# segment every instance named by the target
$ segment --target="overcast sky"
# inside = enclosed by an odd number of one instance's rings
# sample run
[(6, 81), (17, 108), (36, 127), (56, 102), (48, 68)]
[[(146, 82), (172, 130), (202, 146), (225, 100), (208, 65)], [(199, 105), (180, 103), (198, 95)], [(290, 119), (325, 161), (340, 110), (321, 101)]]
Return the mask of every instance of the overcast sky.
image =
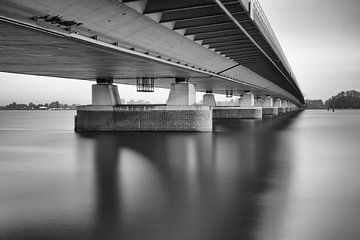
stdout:
[(316, 99), (320, 98), (324, 100), (337, 93), (343, 90), (356, 90), (360, 91), (360, 0), (354, 0), (259, 0), (271, 24), (296, 76), (301, 89), (306, 98)]
[[(360, 90), (360, 0), (259, 0), (261, 3), (296, 76), (301, 89), (306, 98), (313, 99), (321, 99), (325, 100), (343, 90)], [(38, 103), (56, 100), (65, 103), (73, 103), (88, 104), (91, 100), (91, 82), (74, 80), (19, 75), (4, 73), (0, 73), (0, 106), (13, 101), (25, 103), (32, 102)], [(166, 101), (168, 90), (158, 90), (154, 93), (137, 93), (133, 86), (119, 86), (121, 98), (129, 99), (143, 99), (158, 103)], [(199, 93), (198, 99), (202, 98)]]

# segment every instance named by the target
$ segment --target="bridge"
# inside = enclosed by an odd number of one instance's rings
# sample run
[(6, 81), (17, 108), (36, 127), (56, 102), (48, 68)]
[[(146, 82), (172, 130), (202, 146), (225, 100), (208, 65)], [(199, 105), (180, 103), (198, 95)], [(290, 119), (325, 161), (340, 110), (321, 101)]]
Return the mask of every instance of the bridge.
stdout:
[[(162, 0), (66, 0), (62, 1), (48, 0), (3, 0), (0, 6), (0, 71), (6, 72), (96, 81), (92, 88), (92, 105), (78, 107), (75, 125), (78, 131), (96, 130), (205, 131), (212, 130), (212, 118), (259, 118), (277, 115), (294, 110), (304, 103), (304, 99), (293, 72), (259, 3), (255, 0), (184, 0), (180, 1)], [(134, 106), (121, 104), (117, 87), (114, 83), (135, 85), (140, 92), (153, 92), (155, 88), (171, 88), (167, 105), (154, 105)], [(240, 97), (235, 107), (216, 107), (214, 93)], [(195, 105), (195, 91), (205, 92), (203, 105)]]

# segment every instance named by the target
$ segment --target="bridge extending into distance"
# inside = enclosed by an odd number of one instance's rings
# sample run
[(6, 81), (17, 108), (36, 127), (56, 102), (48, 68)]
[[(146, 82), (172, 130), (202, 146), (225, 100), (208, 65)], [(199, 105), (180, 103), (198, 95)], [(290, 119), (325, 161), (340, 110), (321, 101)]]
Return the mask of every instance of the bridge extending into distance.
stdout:
[[(79, 107), (75, 124), (78, 131), (97, 130), (204, 131), (212, 130), (212, 118), (258, 118), (273, 116), (294, 110), (304, 103), (304, 99), (295, 77), (260, 5), (256, 0), (183, 0), (179, 1), (165, 0), (61, 0), (2, 0), (0, 6), (0, 71), (6, 72), (96, 81), (92, 89), (92, 105)], [(171, 89), (167, 105), (145, 105), (141, 106), (121, 105), (117, 87), (113, 83), (136, 85), (139, 91), (152, 92), (157, 87)], [(235, 107), (217, 107), (213, 93), (225, 94), (229, 97), (238, 96), (239, 100)], [(203, 106), (195, 104), (195, 91), (205, 92)]]

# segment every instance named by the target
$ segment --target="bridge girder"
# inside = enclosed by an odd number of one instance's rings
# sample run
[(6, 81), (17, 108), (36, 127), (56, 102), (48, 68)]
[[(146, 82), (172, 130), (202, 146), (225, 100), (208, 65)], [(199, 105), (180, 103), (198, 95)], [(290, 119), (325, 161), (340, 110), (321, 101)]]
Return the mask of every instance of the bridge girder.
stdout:
[[(183, 36), (192, 36), (194, 40), (199, 42), (203, 45), (232, 59), (251, 70), (277, 84), (283, 88), (288, 90), (301, 101), (304, 100), (301, 92), (296, 82), (286, 68), (261, 32), (259, 28), (252, 20), (249, 13), (246, 8), (240, 1), (228, 0), (218, 0), (243, 29), (240, 29), (238, 25), (231, 19), (217, 2), (213, 0), (188, 0), (178, 1), (156, 0), (143, 1), (145, 5), (142, 14), (160, 14), (159, 23), (172, 23), (172, 30), (183, 30)], [(263, 52), (264, 57), (250, 59), (255, 61), (248, 61), (248, 51), (239, 51), (240, 48), (249, 49), (258, 49)], [(240, 43), (232, 48), (227, 43), (228, 39), (243, 39), (244, 44)], [(125, 4), (133, 2), (139, 2), (139, 0), (122, 0)]]

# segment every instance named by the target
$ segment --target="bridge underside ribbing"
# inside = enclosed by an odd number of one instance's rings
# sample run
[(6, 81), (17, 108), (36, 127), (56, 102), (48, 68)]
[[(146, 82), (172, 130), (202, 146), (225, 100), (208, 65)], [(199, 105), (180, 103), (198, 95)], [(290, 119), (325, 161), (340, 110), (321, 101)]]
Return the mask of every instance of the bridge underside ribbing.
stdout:
[(259, 93), (265, 92), (250, 86), (241, 84), (241, 82), (225, 80), (206, 72), (181, 66), (168, 60), (150, 58), (146, 59), (130, 51), (126, 52), (121, 51), (121, 48), (107, 44), (103, 44), (84, 38), (69, 37), (41, 31), (7, 22), (0, 21), (0, 37), (1, 44), (0, 51), (1, 55), (0, 62), (0, 71), (6, 72), (45, 76), (59, 77), (64, 78), (90, 80), (94, 81), (99, 78), (113, 78), (115, 83), (124, 84), (136, 85), (136, 78), (140, 76), (152, 77), (156, 77), (155, 87), (165, 88), (169, 88), (175, 77), (188, 78), (196, 85), (197, 91), (205, 91), (208, 89), (212, 89), (217, 93), (225, 94), (226, 89), (234, 89), (234, 95), (240, 95), (246, 90), (252, 90)]
[[(159, 23), (166, 25), (175, 30), (209, 48), (233, 60), (237, 63), (253, 71), (277, 85), (288, 90), (299, 99), (303, 101), (301, 92), (292, 76), (291, 70), (286, 67), (285, 59), (274, 51), (273, 47), (252, 17), (250, 12), (251, 5), (248, 6), (249, 1), (245, 0), (188, 0), (178, 1), (156, 0), (122, 0), (125, 4), (150, 17), (156, 16)], [(231, 69), (224, 69), (225, 72)]]
[[(271, 46), (251, 18), (249, 11), (244, 4), (245, 0), (187, 0), (177, 1), (155, 0), (113, 0), (109, 1), (93, 0), (88, 5), (86, 1), (27, 0), (4, 0), (0, 6), (1, 38), (0, 54), (7, 55), (10, 51), (14, 56), (3, 59), (0, 71), (91, 80), (98, 78), (113, 78), (115, 83), (136, 84), (136, 78), (156, 78), (155, 87), (169, 88), (174, 77), (188, 78), (197, 85), (197, 90), (224, 94), (231, 89), (234, 96), (238, 96), (248, 89), (257, 94), (266, 94), (291, 100), (299, 104), (304, 100), (296, 84), (277, 57)], [(15, 69), (10, 65), (15, 63), (20, 66)]]

